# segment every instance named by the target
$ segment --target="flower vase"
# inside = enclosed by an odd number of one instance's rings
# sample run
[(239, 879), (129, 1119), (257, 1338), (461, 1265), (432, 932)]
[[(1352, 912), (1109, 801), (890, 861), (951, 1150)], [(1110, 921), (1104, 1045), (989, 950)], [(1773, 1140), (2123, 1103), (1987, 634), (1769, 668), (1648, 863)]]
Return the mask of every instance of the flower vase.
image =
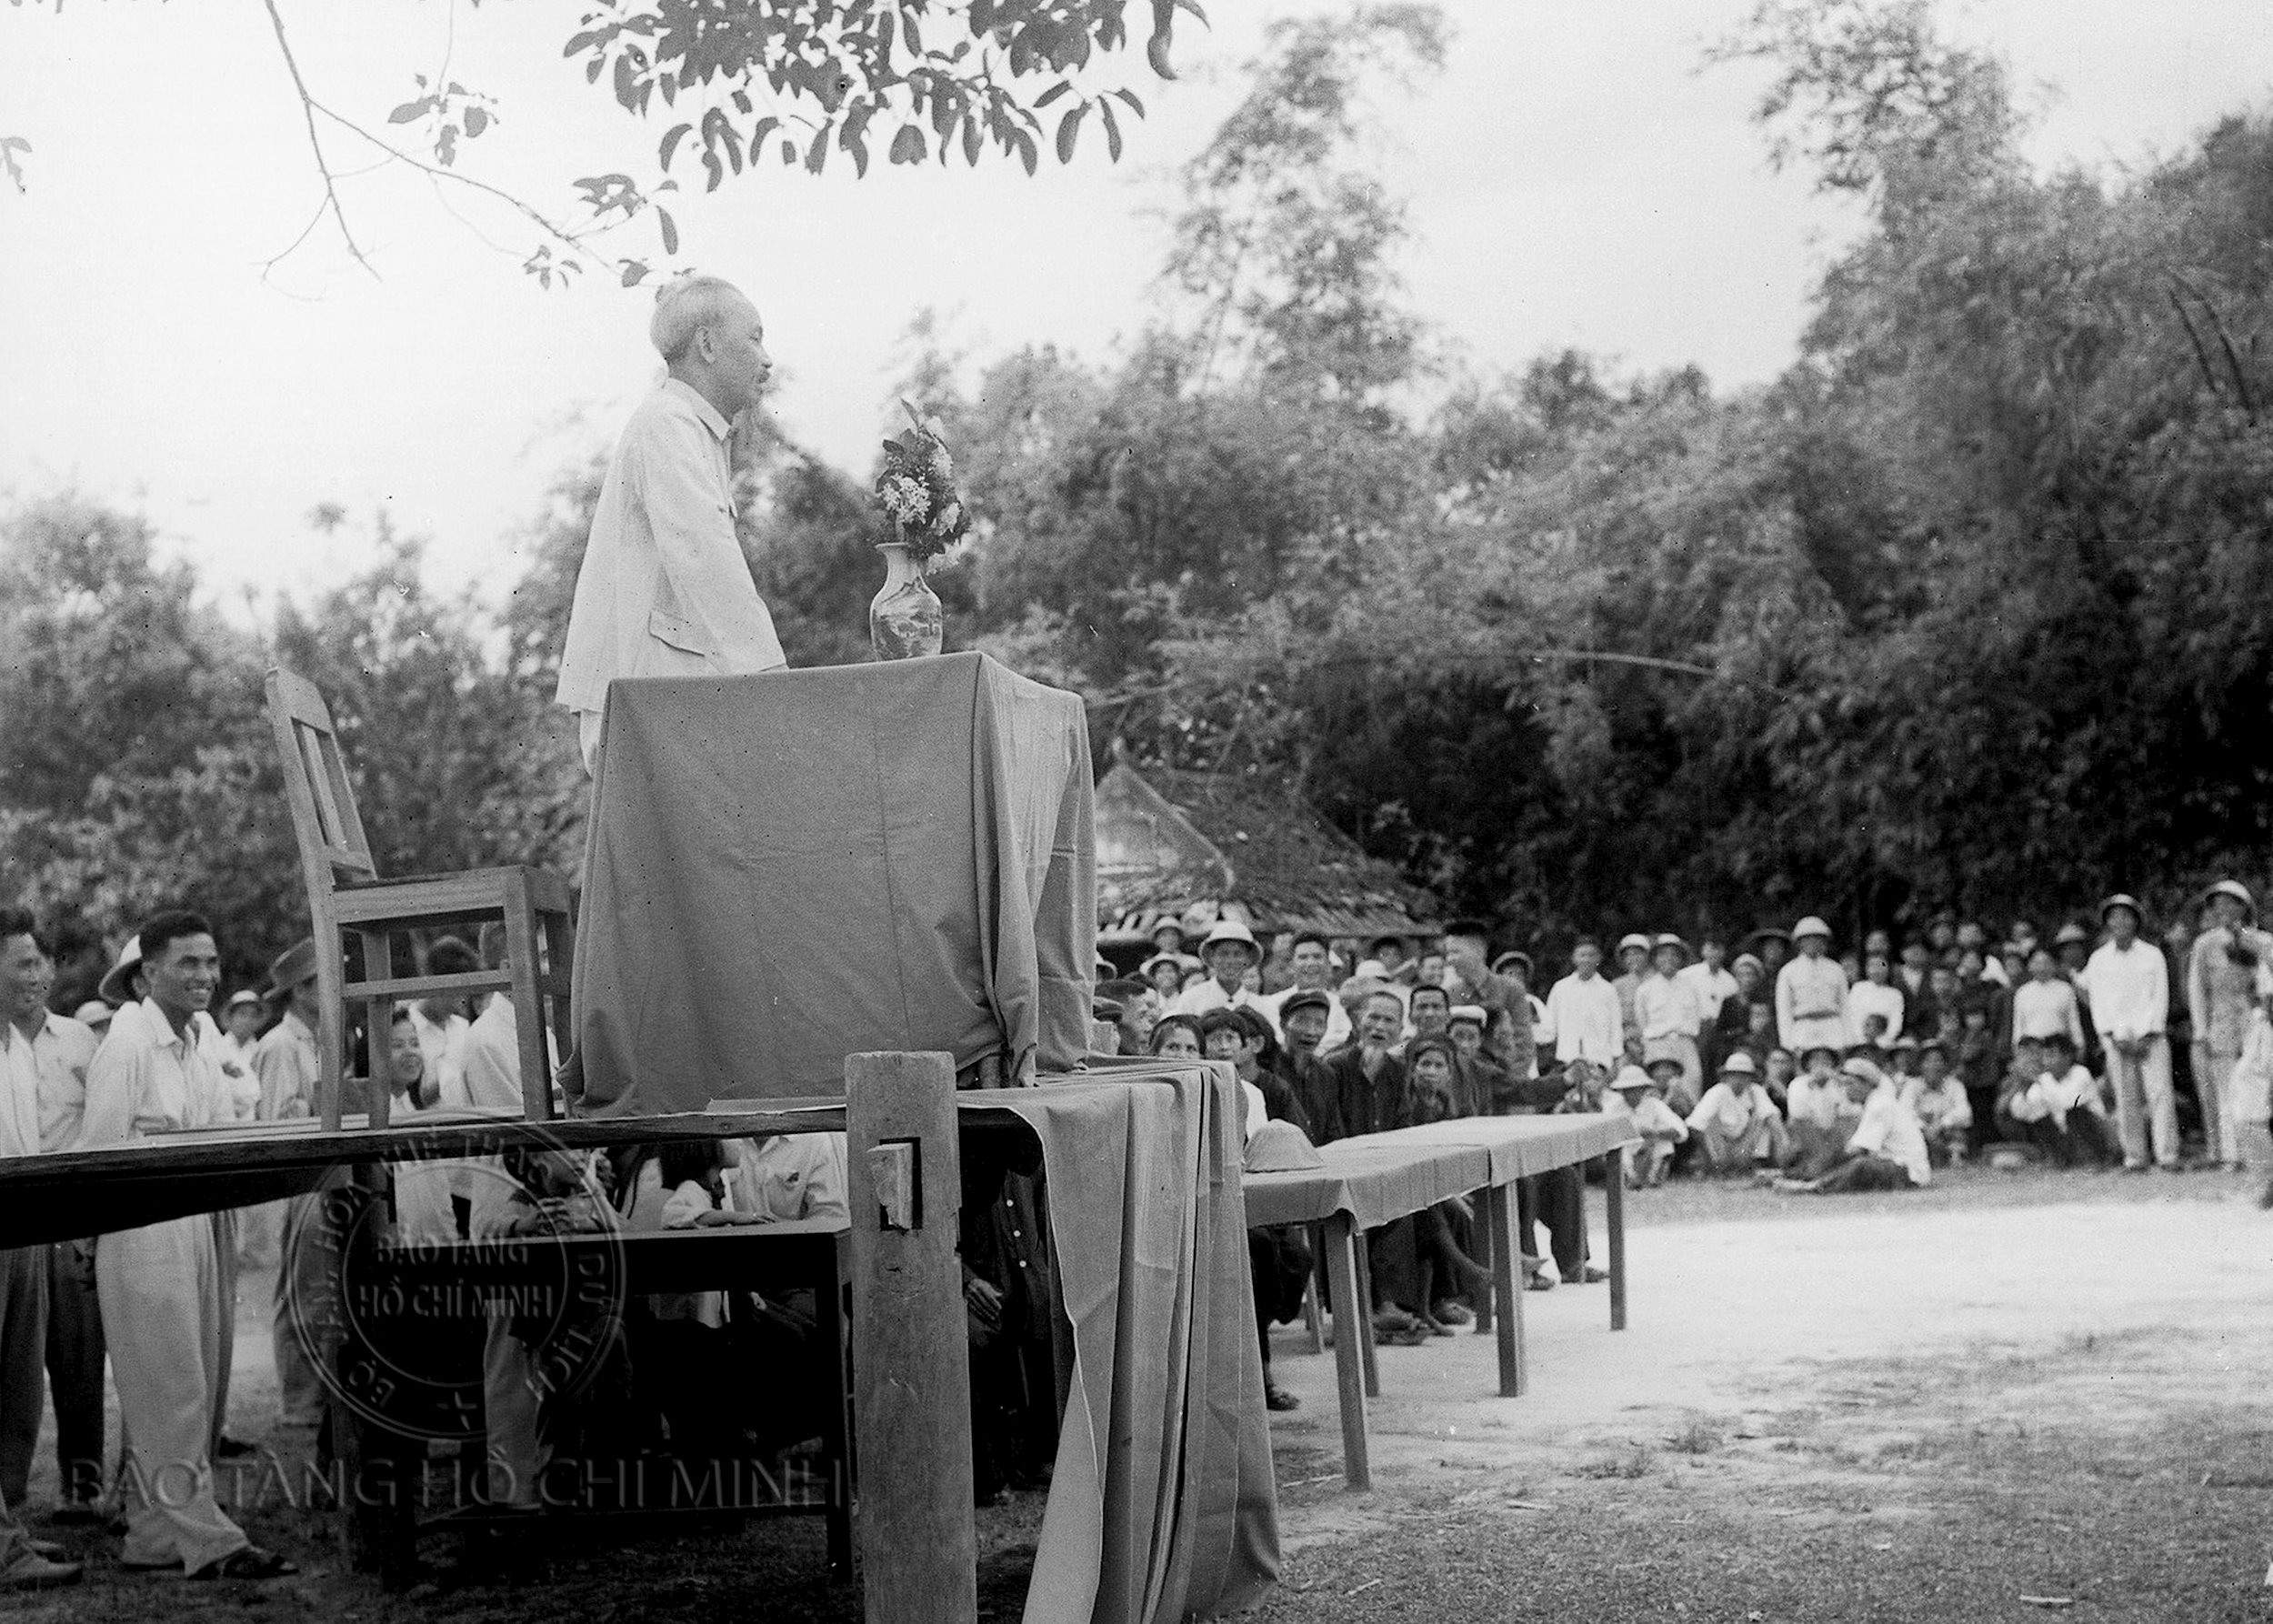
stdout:
[(871, 603), (869, 616), (872, 647), (876, 659), (888, 660), (939, 654), (943, 644), (944, 625), (942, 603), (925, 579), (925, 565), (912, 558), (905, 542), (879, 543), (887, 565), (887, 577)]

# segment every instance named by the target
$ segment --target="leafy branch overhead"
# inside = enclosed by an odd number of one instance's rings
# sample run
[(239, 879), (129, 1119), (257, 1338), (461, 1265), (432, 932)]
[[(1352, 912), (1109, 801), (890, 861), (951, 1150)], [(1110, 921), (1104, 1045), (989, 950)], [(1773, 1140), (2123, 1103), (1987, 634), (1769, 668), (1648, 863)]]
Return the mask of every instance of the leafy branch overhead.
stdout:
[[(415, 76), (416, 94), (393, 108), (380, 129), (325, 104), (302, 75), (276, 0), (263, 0), (304, 118), (323, 194), (305, 228), (270, 265), (292, 254), (328, 216), (354, 260), (372, 270), (339, 195), (346, 169), (327, 144), (345, 140), (366, 167), (408, 166), (433, 181), (481, 193), (516, 211), (541, 239), (523, 267), (547, 287), (594, 266), (608, 268), (628, 287), (656, 273), (637, 255), (602, 252), (601, 238), (651, 211), (663, 256), (677, 256), (681, 235), (661, 195), (680, 189), (673, 165), (699, 164), (706, 190), (771, 160), (819, 175), (837, 151), (864, 176), (877, 148), (892, 165), (946, 164), (956, 152), (973, 166), (989, 148), (1035, 174), (1046, 145), (1063, 164), (1074, 161), (1084, 129), (1096, 127), (1113, 161), (1124, 153), (1126, 117), (1144, 117), (1145, 104), (1132, 88), (1091, 83), (1090, 73), (1133, 43), (1130, 11), (1141, 14), (1147, 60), (1158, 77), (1174, 79), (1170, 53), (1177, 12), (1207, 21), (1200, 0), (598, 0), (585, 12), (562, 52), (636, 118), (676, 115), (659, 140), (651, 183), (624, 170), (576, 178), (573, 209), (546, 209), (465, 173), (461, 149), (502, 122), (496, 101), (440, 72)], [(28, 144), (21, 135), (0, 135), (0, 171), (21, 190)]]

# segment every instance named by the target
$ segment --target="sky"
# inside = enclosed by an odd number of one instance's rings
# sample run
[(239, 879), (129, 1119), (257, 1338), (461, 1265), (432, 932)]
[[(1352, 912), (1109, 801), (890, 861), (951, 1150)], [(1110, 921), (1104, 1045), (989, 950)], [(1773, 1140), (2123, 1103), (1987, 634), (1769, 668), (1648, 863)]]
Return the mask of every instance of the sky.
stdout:
[[(277, 264), (322, 195), (268, 14), (252, 0), (81, 0), (67, 7), (0, 7), (0, 131), (32, 142), (23, 195), (0, 183), (0, 510), (67, 488), (143, 513), (225, 605), (314, 591), (370, 563), (375, 515), (429, 540), (428, 576), (499, 599), (522, 572), (528, 533), (559, 468), (606, 446), (656, 369), (643, 333), (652, 295), (595, 275), (568, 293), (544, 293), (519, 269), (533, 234), (478, 197), (385, 166), (347, 179), (342, 198), (378, 276), (355, 266), (326, 223)], [(1413, 305), (1458, 364), (1487, 379), (1567, 345), (1645, 370), (1697, 363), (1723, 388), (1767, 380), (1791, 362), (1815, 278), (1860, 224), (1852, 205), (1771, 169), (1749, 113), (1762, 73), (1699, 64), (1750, 0), (1448, 0), (1456, 40), (1448, 69), (1390, 114), (1383, 177), (1409, 199), (1414, 241), (1403, 266)], [(1156, 81), (1134, 53), (1111, 75), (1147, 101), (1116, 166), (1090, 127), (1071, 167), (965, 166), (754, 172), (676, 204), (684, 261), (731, 276), (756, 296), (777, 366), (779, 414), (792, 436), (849, 471), (866, 473), (919, 310), (938, 311), (951, 342), (977, 360), (1038, 343), (1105, 362), (1153, 316), (1174, 174), (1231, 107), (1270, 20), (1341, 9), (1327, 0), (1211, 0), (1212, 32), (1180, 19), (1177, 84)], [(446, 0), (275, 0), (314, 94), (374, 129), (436, 69), (498, 98), (496, 127), (464, 150), (466, 172), (546, 205), (566, 206), (571, 177), (617, 169), (645, 175), (667, 117), (634, 121), (560, 55), (576, 8)], [(2273, 82), (2273, 10), (2258, 0), (1948, 0), (1940, 14), (1952, 34), (2004, 54), (2038, 113), (2031, 157), (2117, 172), (2178, 152), (2224, 113), (2265, 105)], [(319, 504), (341, 506), (355, 521), (325, 535), (306, 521)], [(338, 167), (362, 168), (375, 154), (327, 136)], [(645, 221), (624, 233), (627, 251), (660, 257)]]

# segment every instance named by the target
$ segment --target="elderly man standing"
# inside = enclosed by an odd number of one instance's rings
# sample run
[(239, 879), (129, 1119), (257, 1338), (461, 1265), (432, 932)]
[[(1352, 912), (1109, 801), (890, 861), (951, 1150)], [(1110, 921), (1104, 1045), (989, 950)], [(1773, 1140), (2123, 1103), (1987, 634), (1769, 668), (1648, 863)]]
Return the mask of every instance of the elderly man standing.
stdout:
[[(14, 1506), (23, 1503), (41, 1406), (39, 1374), (43, 1356), (56, 1416), (55, 1451), (61, 1496), (56, 1521), (94, 1522), (103, 1487), (105, 1345), (94, 1280), (94, 1241), (82, 1239), (0, 1254), (9, 1281), (0, 1312), (0, 1495)], [(82, 1131), (87, 1070), (98, 1046), (95, 1031), (79, 1021), (52, 1013), (45, 1005), (54, 982), (54, 962), (31, 915), (20, 909), (0, 909), (0, 1084), (6, 1095), (0, 1114), (0, 1155), (50, 1153), (75, 1148)], [(45, 1277), (45, 1328), (31, 1326), (21, 1313), (35, 1292), (18, 1288), (17, 1272), (34, 1268)]]
[(635, 411), (611, 456), (579, 573), (561, 664), (556, 701), (576, 714), (586, 770), (596, 772), (606, 689), (616, 677), (745, 675), (786, 665), (769, 611), (759, 596), (736, 537), (728, 444), (735, 417), (759, 402), (771, 368), (757, 310), (730, 282), (696, 275), (666, 285), (658, 296), (648, 332), (670, 375)]
[(2083, 975), (2091, 1018), (2106, 1049), (2108, 1077), (2117, 1095), (2118, 1133), (2127, 1171), (2145, 1171), (2150, 1146), (2155, 1162), (2168, 1171), (2180, 1170), (2179, 1146), (2168, 1028), (2169, 997), (2167, 962), (2160, 948), (2138, 937), (2144, 911), (2133, 897), (2118, 893), (2103, 902), (2100, 915), (2109, 938), (2091, 955)]
[[(97, 1284), (125, 1433), (127, 1533), (122, 1559), (127, 1567), (177, 1568), (192, 1578), (260, 1579), (295, 1570), (291, 1563), (253, 1544), (214, 1499), (210, 1456), (221, 1357), (222, 1271), (214, 1226), (205, 1215), (195, 1215), (102, 1236), (97, 1248)], [(162, 912), (144, 926), (138, 936), (146, 997), (120, 1009), (89, 1069), (83, 1146), (97, 1148), (233, 1119), (231, 1090), (213, 1052), (219, 1035), (205, 1014), (219, 977), (219, 958), (211, 927), (195, 913)]]
[(2238, 881), (2224, 878), (2210, 887), (2202, 897), (2208, 922), (2188, 951), (2186, 993), (2191, 1029), (2193, 1074), (2205, 1127), (2208, 1159), (2213, 1166), (2238, 1168), (2243, 1165), (2231, 1083), (2256, 1004), (2257, 967), (2269, 944), (2255, 927), (2256, 908), (2253, 895)]

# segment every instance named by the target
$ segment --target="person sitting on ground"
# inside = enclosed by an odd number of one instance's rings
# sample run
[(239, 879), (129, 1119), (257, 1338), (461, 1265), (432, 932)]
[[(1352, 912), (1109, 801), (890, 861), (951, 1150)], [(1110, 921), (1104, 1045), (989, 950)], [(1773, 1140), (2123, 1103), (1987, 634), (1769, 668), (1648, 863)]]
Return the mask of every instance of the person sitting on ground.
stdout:
[(1889, 1079), (1872, 1060), (1857, 1057), (1844, 1061), (1835, 1078), (1850, 1105), (1860, 1112), (1860, 1120), (1830, 1169), (1812, 1179), (1783, 1178), (1777, 1187), (1787, 1191), (1827, 1194), (1922, 1188), (1930, 1181), (1930, 1162), (1923, 1131)]
[(1729, 1057), (1717, 1081), (1705, 1094), (1685, 1124), (1695, 1139), (1702, 1171), (1713, 1175), (1748, 1174), (1763, 1168), (1772, 1168), (1785, 1159), (1788, 1149), (1786, 1125), (1765, 1092), (1757, 1086), (1757, 1069), (1749, 1055), (1740, 1051)]
[(2077, 1061), (2075, 1047), (2065, 1032), (2018, 1042), (2014, 1065), (1998, 1091), (1995, 1118), (2001, 1136), (2033, 1145), (2057, 1167), (2101, 1166), (2112, 1158), (2116, 1149), (2099, 1083)]
[(1667, 1104), (1667, 1092), (1681, 1075), (1679, 1060), (1662, 1057), (1646, 1072), (1629, 1066), (1620, 1070), (1604, 1101), (1604, 1113), (1630, 1117), (1642, 1143), (1626, 1146), (1621, 1153), (1622, 1173), (1629, 1188), (1655, 1188), (1662, 1184), (1677, 1148), (1690, 1137), (1687, 1122)]
[(1953, 1070), (1967, 1091), (1977, 1121), (1993, 1118), (2001, 1074), (1998, 1036), (1994, 1028), (1992, 1002), (1987, 991), (1978, 990), (1961, 999), (1958, 1008), (1959, 1028), (1954, 1040), (1948, 1040)]
[(1919, 1071), (1908, 1078), (1898, 1072), (1895, 1078), (1901, 1098), (1918, 1118), (1935, 1166), (1961, 1166), (1967, 1158), (1974, 1122), (1969, 1102), (1950, 1066), (1947, 1048), (1937, 1039), (1914, 1048)]
[(1849, 1104), (1846, 1088), (1835, 1079), (1841, 1056), (1827, 1045), (1815, 1045), (1801, 1057), (1803, 1071), (1788, 1087), (1786, 1111), (1789, 1139), (1786, 1168), (1802, 1179), (1814, 1178), (1828, 1169), (1838, 1159), (1859, 1120), (1859, 1109)]
[[(1473, 1323), (1473, 1311), (1455, 1298), (1461, 1291), (1477, 1302), (1489, 1301), (1490, 1276), (1460, 1245), (1461, 1234), (1472, 1228), (1473, 1213), (1467, 1197), (1456, 1197), (1411, 1215), (1408, 1236), (1398, 1238), (1395, 1224), (1374, 1233), (1387, 1238), (1383, 1249), (1375, 1251), (1377, 1301), (1407, 1310), (1428, 1336), (1449, 1336), (1454, 1327)], [(1456, 1111), (1457, 1060), (1449, 1042), (1436, 1038), (1417, 1038), (1407, 1052), (1407, 1093), (1396, 1125), (1408, 1128), (1447, 1119)], [(1409, 1258), (1397, 1250), (1401, 1243), (1412, 1247)]]
[(1788, 1118), (1788, 1092), (1798, 1073), (1797, 1058), (1788, 1050), (1778, 1046), (1769, 1048), (1764, 1056), (1754, 1058), (1758, 1067), (1758, 1085), (1781, 1113)]

